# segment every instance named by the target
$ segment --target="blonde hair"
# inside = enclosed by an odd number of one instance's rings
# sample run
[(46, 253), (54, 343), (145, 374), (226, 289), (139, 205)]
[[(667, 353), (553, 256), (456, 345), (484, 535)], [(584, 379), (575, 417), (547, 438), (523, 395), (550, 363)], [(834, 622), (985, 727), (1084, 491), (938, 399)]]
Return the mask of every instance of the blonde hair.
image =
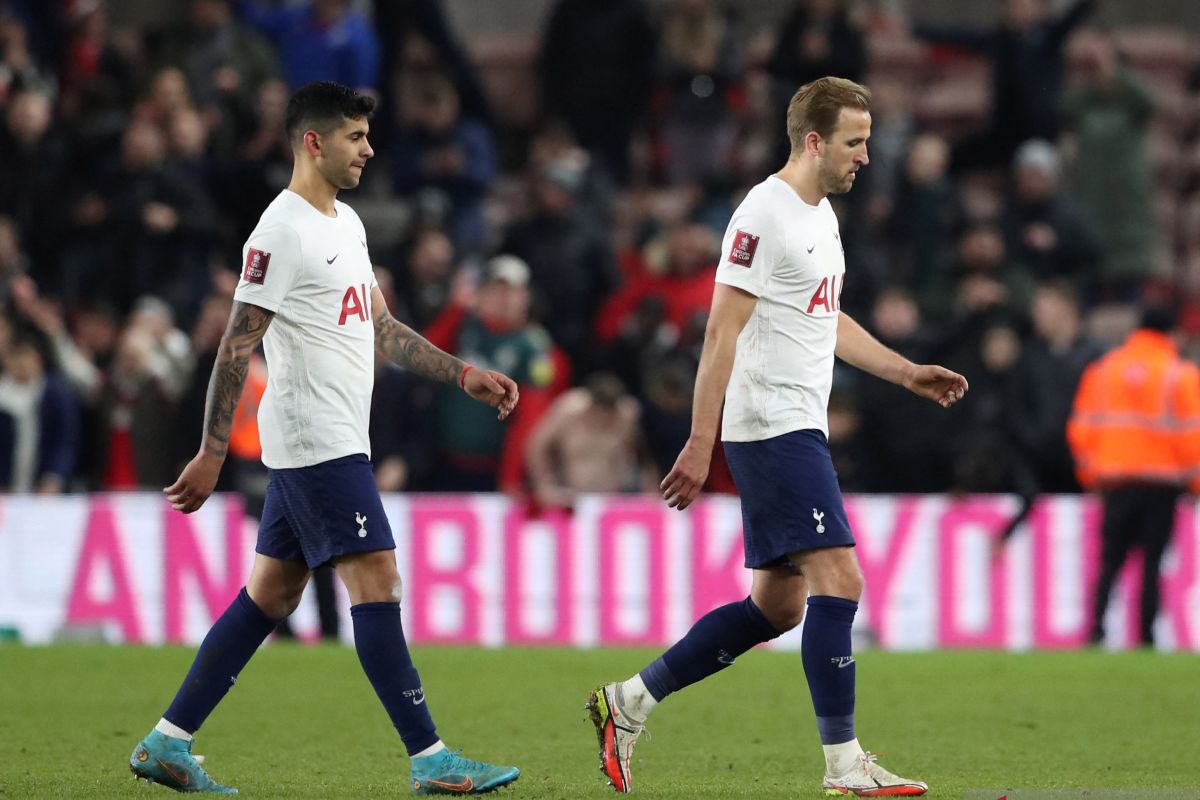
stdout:
[(842, 108), (853, 108), (870, 111), (871, 91), (864, 86), (846, 79), (834, 77), (823, 77), (802, 86), (793, 96), (788, 105), (786, 121), (788, 134), (793, 154), (803, 152), (806, 134), (816, 131), (822, 138), (830, 138), (836, 126)]

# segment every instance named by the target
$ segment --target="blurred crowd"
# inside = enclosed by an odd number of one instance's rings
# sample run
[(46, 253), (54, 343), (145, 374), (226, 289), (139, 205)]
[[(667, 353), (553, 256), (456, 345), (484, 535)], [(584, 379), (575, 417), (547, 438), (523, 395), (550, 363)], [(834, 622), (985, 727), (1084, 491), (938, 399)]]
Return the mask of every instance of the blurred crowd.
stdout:
[[(370, 136), (377, 153), (359, 189), (342, 196), (364, 218), (379, 281), (394, 314), (442, 348), (510, 374), (521, 384), (522, 406), (507, 425), (451, 387), (432, 385), (380, 363), (370, 433), (381, 490), (514, 492), (545, 505), (569, 505), (577, 492), (650, 491), (672, 463), (689, 432), (692, 389), (724, 226), (741, 196), (788, 157), (783, 108), (800, 84), (827, 73), (865, 82), (874, 92), (871, 162), (852, 194), (836, 197), (848, 264), (843, 306), (885, 343), (915, 360), (940, 362), (969, 376), (971, 395), (950, 412), (839, 366), (830, 405), (830, 441), (844, 490), (861, 492), (1078, 491), (1063, 429), (1083, 367), (1125, 336), (1145, 302), (1176, 302), (1185, 343), (1200, 329), (1200, 52), (1189, 32), (1107, 28), (1102, 0), (1005, 0), (979, 29), (953, 27), (846, 0), (789, 0), (769, 27), (751, 30), (732, 1), (555, 0), (527, 57), (523, 100), (510, 107), (472, 42), (460, 40), (439, 0), (405, 2), (180, 0), (174, 24), (146, 30), (112, 24), (106, 0), (0, 0), (0, 487), (13, 491), (153, 490), (168, 484), (197, 447), (208, 380), (237, 280), (241, 245), (292, 169), (282, 121), (290, 89), (314, 79), (337, 80), (381, 98)], [(248, 383), (222, 488), (254, 492), (263, 486), (253, 414), (266, 381), (259, 361)], [(733, 490), (718, 450), (709, 489)]]

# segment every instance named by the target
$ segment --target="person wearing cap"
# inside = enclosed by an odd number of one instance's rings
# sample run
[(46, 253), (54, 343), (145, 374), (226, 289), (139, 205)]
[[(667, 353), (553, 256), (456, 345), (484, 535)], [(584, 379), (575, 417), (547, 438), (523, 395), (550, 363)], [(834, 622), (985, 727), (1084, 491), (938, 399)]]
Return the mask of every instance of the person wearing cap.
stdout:
[(1159, 573), (1162, 556), (1173, 532), (1177, 501), (1183, 492), (1200, 490), (1200, 369), (1179, 354), (1171, 335), (1177, 322), (1174, 309), (1158, 304), (1145, 309), (1140, 324), (1120, 346), (1091, 365), (1083, 374), (1066, 432), (1082, 487), (1099, 492), (1103, 508), (1101, 569), (1094, 591), (1089, 641), (1095, 645), (1105, 640), (1105, 615), (1114, 581), (1132, 548), (1141, 548), (1143, 556), (1139, 638), (1142, 646), (1154, 646), (1154, 626), (1159, 604)]
[(1102, 248), (1096, 224), (1083, 207), (1061, 187), (1061, 160), (1057, 149), (1047, 140), (1026, 141), (1017, 151), (1013, 163), (1013, 195), (1009, 202), (1004, 225), (1008, 251), (1013, 259), (1040, 279), (1063, 278), (1085, 285), (1091, 285), (1097, 278)]
[(551, 337), (540, 325), (530, 322), (530, 270), (524, 260), (506, 253), (490, 259), (484, 267), (478, 288), (469, 306), (451, 302), (423, 333), (431, 343), (481, 368), (501, 370), (517, 382), (522, 405), (504, 426), (491, 414), (479, 414), (473, 403), (464, 403), (452, 392), (443, 391), (436, 404), (434, 477), (439, 488), (456, 491), (519, 491), (523, 486), (523, 455), (526, 441), (539, 418), (544, 414), (565, 371)]

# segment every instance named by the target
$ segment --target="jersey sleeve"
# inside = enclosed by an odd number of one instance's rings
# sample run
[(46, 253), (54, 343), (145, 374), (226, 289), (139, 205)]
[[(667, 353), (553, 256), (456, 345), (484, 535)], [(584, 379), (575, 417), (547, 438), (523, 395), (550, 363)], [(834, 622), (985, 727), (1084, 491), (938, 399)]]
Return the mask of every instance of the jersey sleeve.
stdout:
[(274, 312), (278, 311), (285, 298), (298, 281), (302, 272), (301, 252), (298, 234), (287, 226), (274, 226), (252, 233), (243, 250), (242, 272), (233, 298), (237, 301), (252, 304)]
[(736, 213), (728, 226), (723, 241), (721, 254), (715, 281), (741, 289), (757, 297), (765, 290), (768, 280), (784, 257), (785, 243), (777, 225), (765, 213)]

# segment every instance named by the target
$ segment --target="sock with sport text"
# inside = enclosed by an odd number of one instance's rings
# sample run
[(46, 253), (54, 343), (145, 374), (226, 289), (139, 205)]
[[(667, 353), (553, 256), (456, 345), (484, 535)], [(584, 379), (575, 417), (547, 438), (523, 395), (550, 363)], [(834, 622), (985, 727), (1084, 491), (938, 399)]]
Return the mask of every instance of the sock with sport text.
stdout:
[(351, 607), (355, 644), (361, 665), (404, 743), (410, 757), (435, 751), (440, 741), (428, 709), (418, 673), (411, 659), (402, 628), (400, 604), (396, 602), (372, 602), (358, 604)]
[(265, 614), (243, 589), (207, 633), (181, 686), (166, 713), (158, 730), (177, 737), (179, 732), (194, 734), (223, 698), (236, 681), (237, 676), (278, 622)]
[(855, 741), (854, 722), (856, 668), (851, 649), (851, 629), (858, 605), (856, 601), (832, 596), (809, 596), (807, 603), (807, 611), (802, 636), (802, 660), (814, 707), (822, 745), (833, 746)]
[[(647, 711), (670, 694), (699, 681), (732, 664), (736, 658), (758, 644), (777, 638), (782, 632), (773, 627), (751, 598), (718, 607), (697, 620), (685, 636), (639, 673), (637, 682), (631, 679), (620, 686), (622, 710), (637, 721), (636, 713), (640, 709)], [(647, 703), (639, 690), (639, 682), (652, 702)]]

